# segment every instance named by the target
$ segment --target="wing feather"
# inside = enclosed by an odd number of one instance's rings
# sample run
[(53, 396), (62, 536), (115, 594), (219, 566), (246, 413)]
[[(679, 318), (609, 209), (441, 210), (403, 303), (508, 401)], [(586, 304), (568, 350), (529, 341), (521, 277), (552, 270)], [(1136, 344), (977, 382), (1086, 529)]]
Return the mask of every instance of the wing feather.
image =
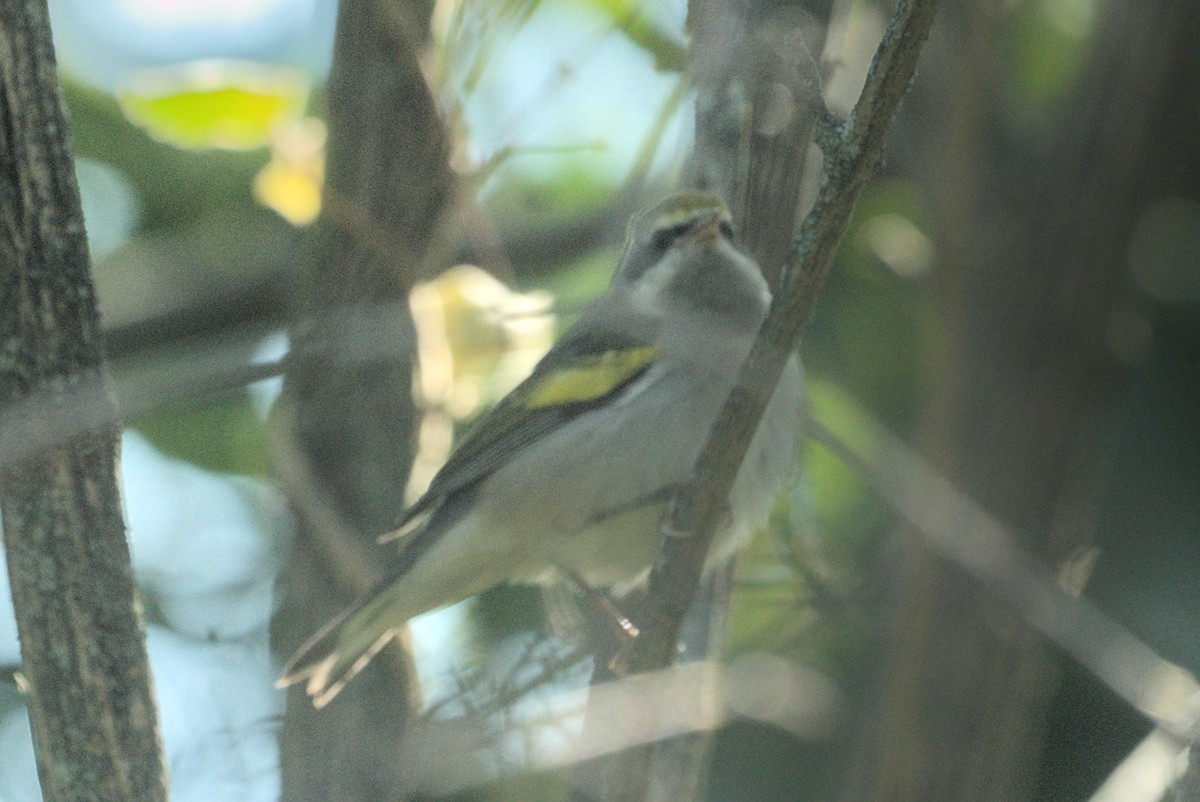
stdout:
[(645, 372), (657, 357), (657, 349), (646, 341), (619, 330), (576, 327), (568, 331), (537, 365), (532, 373), (477, 423), (433, 479), (426, 493), (404, 513), (398, 525), (402, 527), (453, 494), (472, 485), (509, 461), (516, 453), (582, 414), (601, 405)]

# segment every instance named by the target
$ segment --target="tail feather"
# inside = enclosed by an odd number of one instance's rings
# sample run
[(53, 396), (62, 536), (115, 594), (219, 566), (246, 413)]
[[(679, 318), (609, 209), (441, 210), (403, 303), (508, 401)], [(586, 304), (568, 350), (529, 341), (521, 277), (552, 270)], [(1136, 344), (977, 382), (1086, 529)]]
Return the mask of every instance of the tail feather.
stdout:
[[(405, 538), (398, 558), (373, 588), (323, 627), (301, 646), (288, 662), (275, 686), (282, 688), (305, 681), (305, 689), (316, 707), (322, 708), (394, 638), (408, 619), (443, 604), (459, 600), (501, 580), (504, 574), (482, 572), (478, 566), (463, 559), (464, 549), (469, 550), (470, 534), (458, 549), (428, 565), (419, 561), (450, 528), (462, 522), (474, 500), (474, 490), (467, 487), (442, 504), (418, 530), (401, 529)], [(419, 576), (408, 576), (415, 569)]]
[(315, 707), (322, 708), (332, 700), (352, 678), (365, 668), (372, 658), (396, 636), (405, 618), (397, 617), (386, 592), (369, 594), (330, 621), (299, 648), (286, 664), (275, 687), (282, 688), (305, 681), (305, 692), (311, 697)]

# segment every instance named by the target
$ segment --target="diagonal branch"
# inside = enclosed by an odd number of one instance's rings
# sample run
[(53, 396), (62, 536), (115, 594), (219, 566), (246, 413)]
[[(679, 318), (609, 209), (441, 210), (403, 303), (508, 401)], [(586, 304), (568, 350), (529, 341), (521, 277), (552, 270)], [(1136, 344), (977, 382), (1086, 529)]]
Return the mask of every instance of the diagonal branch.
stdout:
[(807, 421), (807, 433), (848, 465), (918, 532), (930, 548), (962, 569), (1021, 615), (1029, 623), (1163, 732), (1178, 738), (1194, 737), (1200, 727), (1200, 684), (1188, 670), (1161, 657), (1149, 645), (1108, 616), (1085, 597), (1068, 592), (1052, 572), (1021, 545), (1014, 533), (876, 422), (860, 421), (876, 453), (869, 460), (816, 420)]
[(666, 527), (668, 534), (650, 578), (650, 598), (643, 620), (643, 633), (636, 643), (630, 664), (635, 672), (665, 667), (673, 657), (681, 620), (695, 592), (714, 529), (724, 511), (733, 481), (788, 357), (796, 347), (814, 307), (857, 198), (881, 162), (884, 137), (916, 69), (917, 60), (933, 20), (936, 4), (933, 0), (901, 0), (879, 46), (860, 97), (849, 119), (839, 125), (826, 120), (827, 128), (819, 138), (825, 157), (823, 179), (817, 200), (799, 228), (785, 266), (786, 284), (775, 300), (748, 359), (696, 465), (694, 481), (678, 495)]
[[(884, 136), (915, 71), (917, 60), (933, 20), (936, 0), (901, 0), (877, 51), (859, 100), (846, 123), (832, 124), (827, 114), (819, 123), (817, 139), (826, 157), (818, 197), (792, 242), (772, 306), (752, 350), (696, 464), (693, 481), (677, 495), (663, 530), (668, 532), (649, 580), (649, 594), (641, 619), (643, 629), (629, 657), (629, 668), (636, 673), (668, 667), (677, 653), (681, 623), (696, 594), (714, 530), (723, 515), (734, 479), (789, 356), (793, 353), (816, 302), (856, 200), (881, 161)], [(640, 799), (654, 797), (652, 759), (657, 749), (653, 745), (632, 750), (609, 776), (615, 780), (606, 791), (609, 799)]]

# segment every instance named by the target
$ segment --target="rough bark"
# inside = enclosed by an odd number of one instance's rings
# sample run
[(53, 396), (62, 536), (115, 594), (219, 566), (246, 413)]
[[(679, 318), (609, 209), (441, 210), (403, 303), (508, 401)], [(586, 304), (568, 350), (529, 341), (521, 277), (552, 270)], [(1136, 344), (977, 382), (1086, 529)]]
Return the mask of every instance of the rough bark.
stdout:
[(778, 288), (782, 267), (798, 224), (801, 195), (813, 133), (822, 116), (820, 62), (831, 13), (830, 0), (694, 0), (689, 5), (689, 27), (692, 33), (691, 70), (697, 93), (693, 166), (696, 183), (717, 193), (730, 204), (741, 242), (760, 262), (772, 286)]
[[(5, 540), (40, 780), (45, 798), (57, 800), (166, 800), (166, 785), (144, 641), (115, 475), (116, 415), (103, 370), (102, 347), (79, 196), (67, 135), (45, 2), (0, 4), (0, 460), (0, 490)], [(75, 425), (79, 418), (102, 423), (94, 429)]]

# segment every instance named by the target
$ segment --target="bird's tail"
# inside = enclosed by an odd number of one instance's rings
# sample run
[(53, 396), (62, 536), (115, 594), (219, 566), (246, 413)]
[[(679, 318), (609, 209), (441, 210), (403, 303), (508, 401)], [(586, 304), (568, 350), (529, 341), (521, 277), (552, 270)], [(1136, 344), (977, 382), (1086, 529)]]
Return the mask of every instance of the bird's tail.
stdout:
[(287, 663), (276, 686), (282, 688), (305, 681), (305, 690), (317, 708), (322, 708), (338, 694), (348, 681), (361, 671), (378, 652), (396, 635), (407, 616), (397, 613), (403, 608), (395, 597), (401, 584), (393, 582), (379, 585), (325, 625), (297, 650)]

